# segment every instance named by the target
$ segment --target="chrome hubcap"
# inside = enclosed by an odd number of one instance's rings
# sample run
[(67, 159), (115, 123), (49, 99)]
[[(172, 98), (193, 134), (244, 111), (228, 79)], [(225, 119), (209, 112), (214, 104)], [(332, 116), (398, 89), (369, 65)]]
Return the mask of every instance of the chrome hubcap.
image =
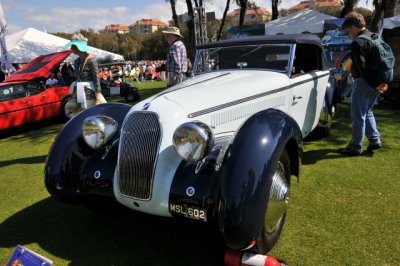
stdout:
[(273, 177), (271, 189), (269, 199), (268, 206), (266, 212), (265, 223), (266, 231), (271, 234), (275, 229), (283, 215), (287, 212), (289, 204), (289, 187), (288, 183), (285, 178), (285, 169), (283, 164), (279, 161)]

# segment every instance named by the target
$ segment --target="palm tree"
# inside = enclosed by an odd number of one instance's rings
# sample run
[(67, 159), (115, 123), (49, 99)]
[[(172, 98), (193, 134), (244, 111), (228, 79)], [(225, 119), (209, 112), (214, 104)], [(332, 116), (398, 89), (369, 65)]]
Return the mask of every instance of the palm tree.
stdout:
[(186, 43), (187, 47), (188, 50), (194, 52), (195, 46), (194, 19), (194, 12), (193, 5), (191, 0), (186, 0), (187, 7), (189, 19), (186, 24), (187, 24), (188, 34), (188, 39)]
[(271, 0), (272, 10), (272, 15), (271, 20), (274, 20), (278, 18), (279, 16), (278, 6), (282, 3), (282, 0)]
[(384, 13), (384, 17), (391, 17), (395, 16), (395, 11), (397, 6), (397, 2), (399, 2), (396, 0), (388, 0), (386, 6)]
[(239, 19), (239, 23), (238, 25), (240, 26), (244, 24), (244, 19), (245, 15), (248, 5), (248, 0), (235, 0), (237, 5), (241, 6), (240, 7)]
[[(357, 5), (359, 0), (346, 0), (348, 1), (344, 1), (344, 6), (339, 16), (340, 18), (344, 18), (347, 14), (353, 11), (355, 6)], [(373, 0), (375, 1), (377, 0)]]
[(221, 21), (221, 22), (217, 35), (217, 40), (220, 40), (221, 38), (223, 29), (225, 24), (227, 13), (230, 7), (230, 4), (231, 0), (226, 0), (226, 4), (223, 15)]
[(165, 0), (165, 1), (170, 3), (171, 4), (172, 16), (175, 26), (179, 28), (179, 24), (178, 17), (176, 11), (176, 4), (177, 0)]
[(378, 25), (380, 20), (387, 17), (391, 17), (395, 15), (395, 11), (397, 3), (397, 0), (375, 0), (373, 1), (374, 9), (375, 9), (371, 24), (371, 30), (375, 32), (376, 32), (380, 29), (378, 29)]

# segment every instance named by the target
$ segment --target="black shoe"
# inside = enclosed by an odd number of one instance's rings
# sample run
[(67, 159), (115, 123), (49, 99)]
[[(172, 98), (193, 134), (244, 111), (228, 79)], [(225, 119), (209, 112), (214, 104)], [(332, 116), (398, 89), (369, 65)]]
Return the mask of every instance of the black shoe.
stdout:
[(382, 148), (382, 144), (380, 143), (376, 143), (378, 144), (372, 144), (368, 145), (367, 150), (371, 151), (376, 150)]
[(361, 151), (358, 151), (353, 149), (348, 146), (344, 148), (342, 148), (338, 150), (340, 154), (348, 156), (359, 156), (361, 153)]

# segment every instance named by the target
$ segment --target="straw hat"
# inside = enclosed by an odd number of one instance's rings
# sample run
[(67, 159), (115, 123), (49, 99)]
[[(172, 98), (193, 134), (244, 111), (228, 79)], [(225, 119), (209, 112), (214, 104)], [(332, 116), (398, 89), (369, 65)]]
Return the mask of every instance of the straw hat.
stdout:
[(169, 27), (164, 31), (162, 31), (162, 33), (167, 34), (173, 34), (183, 38), (183, 37), (180, 33), (180, 32), (179, 28), (175, 27)]

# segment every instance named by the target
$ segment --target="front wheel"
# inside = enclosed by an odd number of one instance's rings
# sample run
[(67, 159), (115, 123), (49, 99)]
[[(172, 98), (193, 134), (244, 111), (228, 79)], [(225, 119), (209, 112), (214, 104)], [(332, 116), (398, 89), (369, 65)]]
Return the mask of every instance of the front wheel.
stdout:
[(66, 104), (69, 102), (67, 101), (71, 98), (67, 97), (69, 98), (64, 99), (61, 104), (60, 111), (60, 118), (61, 122), (67, 122), (70, 118), (66, 113)]
[(289, 156), (286, 150), (284, 150), (281, 155), (279, 160), (277, 163), (271, 185), (270, 193), (266, 207), (262, 232), (257, 240), (257, 244), (253, 249), (260, 254), (265, 254), (272, 249), (275, 244), (278, 240), (284, 224), (289, 203), (290, 197), (290, 161)]

